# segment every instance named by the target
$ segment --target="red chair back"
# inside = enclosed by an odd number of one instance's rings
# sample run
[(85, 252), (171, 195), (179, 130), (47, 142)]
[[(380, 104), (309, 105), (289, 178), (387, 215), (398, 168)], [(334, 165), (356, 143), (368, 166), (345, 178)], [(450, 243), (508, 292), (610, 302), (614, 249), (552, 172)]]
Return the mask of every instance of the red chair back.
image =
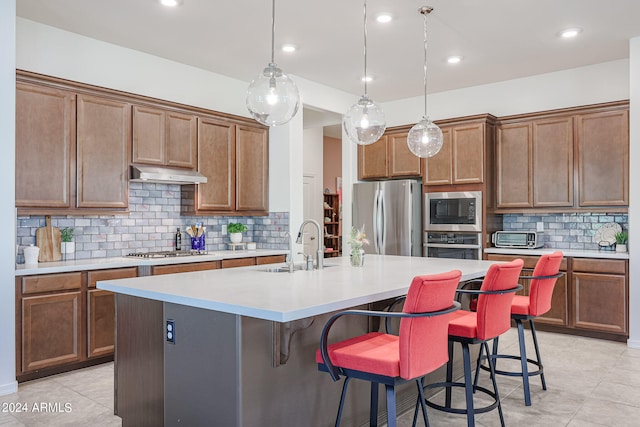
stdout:
[[(484, 340), (491, 339), (507, 331), (510, 327), (510, 320), (511, 306), (515, 292), (510, 292), (502, 294), (480, 294), (478, 298), (477, 315), (477, 338)], [(484, 279), (481, 287), (481, 291), (499, 291), (513, 288), (517, 286), (523, 265), (523, 259), (516, 259), (508, 263), (491, 265)]]
[[(450, 319), (450, 315), (439, 315), (434, 317), (402, 318), (400, 324), (399, 335), (400, 377), (407, 379), (416, 378), (436, 369), (448, 361), (448, 324)], [(452, 306), (454, 300), (455, 292), (461, 277), (461, 271), (454, 270), (449, 272), (435, 275), (423, 276), (417, 276), (413, 279), (403, 307), (403, 313), (422, 313), (443, 310)]]
[[(557, 278), (552, 278), (548, 279), (532, 279), (530, 284), (529, 299), (529, 303), (530, 315), (537, 316), (541, 315), (547, 312), (551, 309), (552, 297)], [(563, 257), (563, 254), (560, 250), (553, 253), (541, 256), (534, 269), (533, 276), (553, 276), (558, 274)]]

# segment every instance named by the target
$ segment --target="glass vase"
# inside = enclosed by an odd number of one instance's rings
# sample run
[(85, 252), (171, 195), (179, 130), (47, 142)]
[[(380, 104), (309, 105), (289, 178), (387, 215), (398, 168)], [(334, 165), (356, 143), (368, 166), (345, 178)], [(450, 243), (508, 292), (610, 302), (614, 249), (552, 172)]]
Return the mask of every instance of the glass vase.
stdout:
[(350, 261), (352, 266), (357, 267), (362, 267), (364, 262), (364, 255), (365, 255), (363, 250), (352, 250), (350, 254)]

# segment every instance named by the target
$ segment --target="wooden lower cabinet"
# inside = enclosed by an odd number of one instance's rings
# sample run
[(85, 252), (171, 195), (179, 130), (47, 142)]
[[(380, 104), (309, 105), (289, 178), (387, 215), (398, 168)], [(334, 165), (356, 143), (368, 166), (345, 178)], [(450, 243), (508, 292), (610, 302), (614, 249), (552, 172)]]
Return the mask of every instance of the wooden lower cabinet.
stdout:
[(152, 266), (151, 269), (151, 275), (158, 275), (178, 273), (198, 271), (217, 269), (220, 268), (220, 261), (206, 261), (204, 262), (181, 264), (160, 265)]
[[(557, 280), (554, 290), (551, 310), (535, 320), (536, 325), (540, 325), (542, 330), (567, 333), (621, 341), (625, 340), (628, 335), (628, 261), (573, 257), (564, 259), (560, 269), (567, 273)], [(521, 257), (525, 263), (525, 268), (533, 268), (538, 256), (524, 256), (488, 254), (487, 260), (508, 261)], [(528, 284), (524, 283), (525, 288), (523, 294), (528, 293)], [(530, 274), (526, 272), (522, 275)]]
[(73, 292), (64, 292), (45, 295), (23, 297), (21, 306), (22, 334), (20, 373), (24, 373), (82, 360), (82, 341), (81, 292), (80, 290)]

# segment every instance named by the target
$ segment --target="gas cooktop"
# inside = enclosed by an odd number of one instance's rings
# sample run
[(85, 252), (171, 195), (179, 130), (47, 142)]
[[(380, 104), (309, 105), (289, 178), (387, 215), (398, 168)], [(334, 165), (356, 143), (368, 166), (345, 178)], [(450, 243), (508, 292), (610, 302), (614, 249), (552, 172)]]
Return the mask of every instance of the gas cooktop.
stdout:
[(135, 252), (127, 254), (128, 257), (149, 258), (160, 258), (179, 257), (201, 255), (205, 255), (209, 253), (206, 251), (198, 251), (193, 250), (189, 251), (166, 251), (144, 252)]

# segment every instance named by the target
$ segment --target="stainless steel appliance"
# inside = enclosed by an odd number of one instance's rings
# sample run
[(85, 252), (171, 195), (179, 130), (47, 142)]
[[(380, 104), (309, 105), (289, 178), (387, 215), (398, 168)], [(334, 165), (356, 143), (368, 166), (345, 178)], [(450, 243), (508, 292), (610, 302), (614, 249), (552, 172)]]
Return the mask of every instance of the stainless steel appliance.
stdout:
[(371, 244), (363, 246), (366, 253), (389, 255), (421, 256), (421, 247), (422, 241), (421, 222), (422, 187), (420, 182), (412, 180), (395, 180), (353, 184), (353, 226), (359, 228), (363, 226)]
[(492, 242), (496, 248), (527, 248), (531, 249), (543, 247), (545, 245), (542, 241), (542, 232), (530, 231), (498, 231), (492, 234)]
[(433, 232), (425, 232), (424, 242), (424, 256), (443, 258), (468, 259), (481, 259), (482, 247), (480, 237), (481, 233), (455, 232), (442, 232), (437, 231)]
[(151, 258), (160, 258), (179, 257), (199, 255), (204, 255), (209, 254), (205, 251), (162, 251), (140, 252), (135, 252), (127, 254), (128, 257)]
[(479, 190), (469, 192), (441, 192), (425, 193), (425, 220), (424, 229), (427, 231), (463, 231), (480, 233), (482, 230), (482, 194)]

